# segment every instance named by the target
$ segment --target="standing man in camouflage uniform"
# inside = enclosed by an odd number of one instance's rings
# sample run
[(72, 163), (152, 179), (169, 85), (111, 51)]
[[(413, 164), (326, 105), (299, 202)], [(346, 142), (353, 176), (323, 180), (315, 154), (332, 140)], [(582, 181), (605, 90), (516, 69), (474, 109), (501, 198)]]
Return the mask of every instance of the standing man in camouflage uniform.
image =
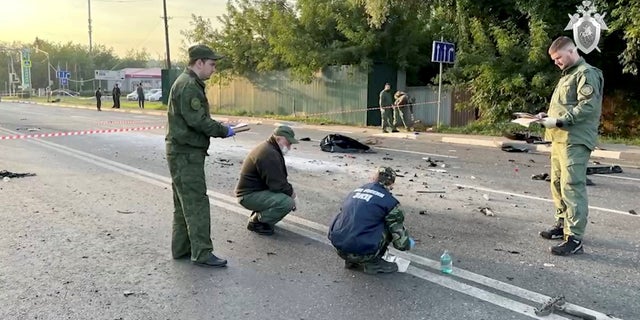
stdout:
[(407, 93), (403, 91), (396, 91), (395, 95), (394, 93), (393, 116), (394, 126), (397, 127), (401, 123), (404, 127), (406, 131), (411, 131), (405, 120), (404, 114), (406, 107), (409, 103), (409, 97)]
[(398, 132), (395, 126), (393, 116), (393, 102), (394, 104), (393, 95), (391, 92), (391, 85), (388, 83), (386, 83), (383, 90), (379, 93), (379, 105), (381, 113), (382, 130), (384, 133), (393, 132)]
[(214, 256), (210, 231), (210, 207), (205, 178), (204, 163), (210, 143), (210, 137), (224, 138), (233, 136), (234, 132), (231, 127), (224, 126), (211, 118), (205, 91), (206, 86), (203, 81), (209, 79), (216, 67), (216, 61), (222, 58), (205, 45), (196, 45), (188, 48), (189, 63), (184, 72), (177, 78), (170, 91), (168, 105), (168, 118), (166, 142), (167, 159), (172, 179), (174, 208), (172, 242), (172, 254), (174, 259), (190, 258), (193, 264), (211, 267), (225, 267), (228, 261)]
[(392, 273), (398, 270), (397, 265), (381, 259), (391, 242), (396, 249), (404, 251), (414, 247), (415, 242), (409, 235), (403, 224), (405, 216), (399, 206), (399, 202), (390, 192), (395, 182), (396, 175), (391, 167), (380, 167), (372, 181), (350, 192), (342, 204), (340, 211), (336, 216), (331, 224), (328, 236), (332, 244), (336, 249), (339, 256), (345, 260), (345, 267), (361, 270), (368, 274), (385, 273)]
[(550, 239), (564, 238), (564, 243), (550, 248), (552, 255), (569, 255), (583, 252), (582, 241), (587, 223), (588, 211), (588, 203), (586, 185), (586, 170), (590, 155), (596, 145), (602, 106), (604, 79), (601, 71), (585, 62), (580, 56), (575, 45), (571, 39), (563, 36), (556, 39), (551, 45), (548, 51), (551, 58), (563, 72), (551, 98), (548, 114), (542, 113), (538, 115), (541, 124), (547, 128), (544, 139), (552, 141), (551, 162), (551, 191), (556, 211), (555, 216), (556, 223), (553, 227), (539, 233), (543, 238)]
[(253, 211), (248, 222), (247, 229), (262, 235), (272, 235), (274, 231), (273, 226), (288, 214), (296, 209), (296, 195), (292, 186), (287, 179), (288, 175), (284, 157), (290, 149), (292, 144), (298, 143), (293, 130), (288, 126), (278, 126), (269, 139), (259, 144), (251, 151), (243, 162), (238, 183), (235, 192), (240, 205)]

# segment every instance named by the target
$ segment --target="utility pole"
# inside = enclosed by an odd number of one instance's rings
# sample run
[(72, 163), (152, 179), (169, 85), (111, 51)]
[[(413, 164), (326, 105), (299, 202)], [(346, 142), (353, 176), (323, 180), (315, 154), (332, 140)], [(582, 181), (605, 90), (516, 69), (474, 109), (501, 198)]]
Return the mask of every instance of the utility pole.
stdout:
[(163, 0), (163, 6), (164, 14), (163, 18), (164, 18), (165, 33), (166, 51), (166, 63), (167, 69), (171, 69), (170, 53), (169, 38), (168, 25), (168, 21), (166, 5), (166, 0)]
[(92, 24), (91, 13), (91, 0), (88, 0), (88, 25), (89, 43), (89, 53), (93, 52), (92, 51), (92, 27), (91, 22)]

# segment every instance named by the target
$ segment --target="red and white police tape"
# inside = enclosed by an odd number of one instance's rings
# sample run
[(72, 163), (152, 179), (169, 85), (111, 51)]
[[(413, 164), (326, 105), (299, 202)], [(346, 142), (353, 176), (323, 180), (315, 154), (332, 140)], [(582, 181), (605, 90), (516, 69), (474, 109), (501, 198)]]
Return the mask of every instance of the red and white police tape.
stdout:
[(91, 130), (87, 130), (68, 132), (41, 133), (39, 134), (15, 135), (4, 136), (0, 136), (0, 140), (8, 140), (25, 139), (42, 138), (83, 135), (96, 134), (113, 133), (135, 131), (143, 131), (147, 130), (162, 129), (166, 126), (147, 126), (149, 127), (125, 128), (107, 129)]

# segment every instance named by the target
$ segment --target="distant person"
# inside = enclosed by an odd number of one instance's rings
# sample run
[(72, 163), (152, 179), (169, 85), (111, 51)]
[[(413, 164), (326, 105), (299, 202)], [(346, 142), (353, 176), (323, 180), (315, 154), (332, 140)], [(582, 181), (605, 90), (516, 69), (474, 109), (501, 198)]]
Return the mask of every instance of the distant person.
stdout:
[(405, 120), (404, 114), (405, 112), (406, 106), (410, 106), (409, 96), (406, 92), (402, 91), (397, 91), (394, 95), (393, 115), (394, 127), (401, 123), (407, 131), (411, 131), (409, 126)]
[(46, 92), (47, 102), (51, 102), (52, 94), (52, 92), (51, 87), (47, 87), (46, 90)]
[(379, 105), (381, 113), (382, 130), (384, 133), (393, 132), (398, 132), (393, 122), (393, 102), (394, 104), (393, 95), (391, 92), (391, 83), (385, 83), (384, 89), (380, 92), (379, 97)]
[(140, 109), (144, 109), (144, 104), (145, 100), (144, 91), (142, 83), (139, 83), (136, 90), (137, 93), (138, 105)]
[(267, 140), (257, 145), (245, 158), (240, 173), (240, 177), (235, 190), (240, 205), (253, 211), (248, 222), (247, 229), (262, 235), (272, 235), (274, 231), (273, 226), (281, 220), (288, 214), (296, 209), (296, 195), (292, 186), (288, 181), (288, 175), (284, 157), (290, 149), (292, 145), (298, 142), (292, 129), (288, 126), (278, 126)]
[(102, 94), (100, 86), (95, 92), (96, 104), (97, 110), (100, 111), (101, 111), (101, 100)]
[(112, 108), (120, 108), (120, 101), (121, 91), (118, 84), (116, 83), (112, 91), (112, 96), (114, 104)]
[(399, 202), (391, 193), (396, 177), (395, 171), (389, 167), (379, 167), (371, 182), (355, 189), (346, 196), (340, 210), (331, 223), (328, 237), (340, 257), (345, 260), (345, 267), (349, 269), (357, 269), (368, 274), (391, 273), (398, 271), (397, 265), (382, 259), (390, 244), (400, 251), (409, 250), (415, 246), (415, 242), (404, 227), (404, 214), (400, 207)]

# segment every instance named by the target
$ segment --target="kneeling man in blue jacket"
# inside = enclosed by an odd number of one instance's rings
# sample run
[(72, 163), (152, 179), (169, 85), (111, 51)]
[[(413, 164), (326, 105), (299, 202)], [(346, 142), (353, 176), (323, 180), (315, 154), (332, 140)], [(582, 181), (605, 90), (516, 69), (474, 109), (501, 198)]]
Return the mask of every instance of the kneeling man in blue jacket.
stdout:
[(344, 201), (338, 213), (331, 224), (328, 237), (335, 248), (339, 256), (345, 260), (345, 267), (351, 269), (359, 269), (368, 274), (387, 273), (392, 273), (398, 270), (396, 263), (384, 261), (382, 258), (391, 242), (396, 249), (404, 251), (414, 247), (415, 242), (409, 235), (403, 224), (404, 220), (404, 215), (399, 206), (399, 202), (390, 192), (395, 182), (396, 175), (394, 170), (389, 167), (379, 167), (372, 181), (350, 192)]

